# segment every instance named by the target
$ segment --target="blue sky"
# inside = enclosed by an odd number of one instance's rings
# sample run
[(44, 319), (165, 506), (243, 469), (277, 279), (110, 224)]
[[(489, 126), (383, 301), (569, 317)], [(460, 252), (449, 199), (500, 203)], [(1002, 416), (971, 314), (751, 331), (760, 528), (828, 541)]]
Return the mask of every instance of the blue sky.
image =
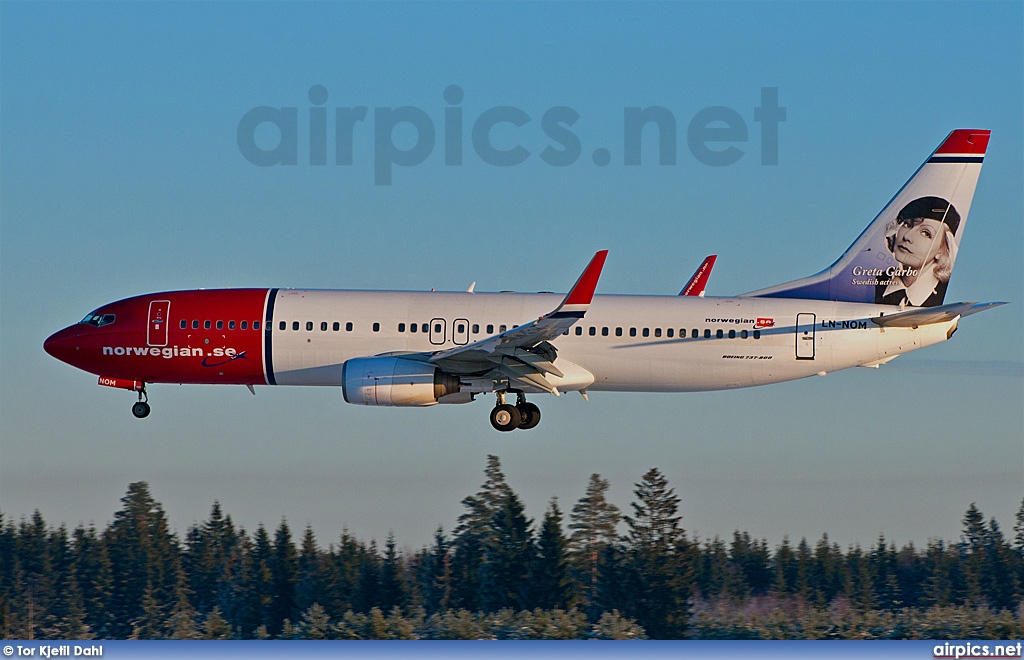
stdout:
[[(500, 455), (511, 483), (537, 518), (552, 495), (570, 510), (593, 471), (611, 480), (611, 498), (625, 510), (642, 472), (657, 465), (681, 495), (685, 527), (702, 538), (744, 529), (772, 543), (827, 533), (840, 544), (871, 544), (880, 533), (898, 542), (957, 537), (960, 517), (972, 501), (1009, 530), (1024, 491), (1024, 190), (1024, 9), (1020, 3), (141, 3), (0, 3), (0, 422), (0, 512), (16, 518), (38, 508), (50, 522), (107, 524), (129, 482), (146, 479), (180, 531), (206, 517), (215, 499), (245, 527), (311, 524), (325, 546), (345, 527), (364, 540), (394, 531), (401, 545), (420, 546), (438, 524), (453, 527), (461, 498), (478, 490), (487, 453)], [(745, 391), (668, 395), (606, 394), (540, 399), (545, 421), (531, 433), (496, 434), (485, 420), (491, 402), (420, 410), (367, 409), (346, 405), (336, 389), (215, 387), (163, 385), (150, 388), (154, 414), (142, 423), (129, 415), (130, 398), (43, 354), (42, 339), (103, 303), (147, 291), (228, 286), (415, 289), (565, 291), (596, 249), (611, 250), (598, 292), (675, 294), (707, 253), (720, 254), (708, 295), (736, 294), (818, 272), (847, 247), (950, 129), (989, 128), (994, 132), (946, 300), (1008, 301), (1012, 304), (966, 320), (953, 341), (905, 356), (885, 366)], [(393, 168), (392, 185), (374, 185), (374, 109), (419, 107), (436, 126), (437, 143), (421, 165)], [(298, 165), (257, 167), (242, 157), (236, 138), (242, 115), (257, 106), (298, 107)], [(309, 88), (327, 89), (326, 108), (367, 106), (367, 120), (354, 127), (352, 166), (335, 166), (331, 121), (327, 166), (309, 166)], [(687, 125), (710, 105), (732, 108), (748, 128), (740, 159), (730, 166), (708, 167), (687, 149)], [(656, 105), (672, 111), (678, 129), (676, 165), (658, 165), (655, 140), (645, 134), (642, 166), (623, 165), (623, 109)], [(469, 132), (476, 117), (496, 106), (516, 106), (531, 118), (525, 125), (495, 127), (495, 147), (525, 147), (531, 155), (516, 167), (489, 166), (475, 154)], [(539, 155), (552, 141), (541, 127), (543, 113), (559, 105), (575, 109), (582, 156), (566, 167), (549, 166)], [(764, 88), (776, 88), (787, 118), (779, 125), (778, 166), (761, 165), (761, 127), (753, 118)], [(444, 165), (445, 88), (463, 89), (463, 165)], [(397, 148), (410, 149), (418, 136), (406, 125), (393, 134)], [(612, 154), (604, 168), (591, 160), (598, 147)], [(265, 148), (276, 136), (257, 133)]]

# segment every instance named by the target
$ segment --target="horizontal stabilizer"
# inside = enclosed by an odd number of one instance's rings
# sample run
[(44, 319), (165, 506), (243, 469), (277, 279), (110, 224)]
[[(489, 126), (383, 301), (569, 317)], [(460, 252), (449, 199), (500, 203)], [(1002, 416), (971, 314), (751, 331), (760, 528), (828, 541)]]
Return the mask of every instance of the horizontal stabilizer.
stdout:
[(875, 324), (884, 327), (914, 327), (951, 321), (959, 317), (969, 316), (1007, 303), (1001, 302), (975, 303), (971, 302), (961, 302), (937, 307), (912, 309), (913, 310), (884, 315), (870, 319)]

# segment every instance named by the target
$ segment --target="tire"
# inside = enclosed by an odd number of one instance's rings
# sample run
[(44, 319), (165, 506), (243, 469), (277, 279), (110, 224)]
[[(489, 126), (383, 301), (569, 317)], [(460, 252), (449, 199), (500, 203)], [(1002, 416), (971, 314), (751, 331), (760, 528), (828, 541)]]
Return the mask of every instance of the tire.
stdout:
[(509, 404), (497, 405), (491, 412), (490, 419), (493, 428), (502, 432), (509, 432), (519, 427), (522, 421), (519, 410), (514, 406)]
[(526, 402), (517, 407), (522, 420), (518, 428), (524, 430), (532, 429), (539, 424), (541, 417), (541, 412), (538, 406), (532, 403)]
[(132, 414), (137, 418), (144, 418), (148, 416), (151, 412), (151, 408), (149, 404), (141, 401), (136, 403), (132, 407)]

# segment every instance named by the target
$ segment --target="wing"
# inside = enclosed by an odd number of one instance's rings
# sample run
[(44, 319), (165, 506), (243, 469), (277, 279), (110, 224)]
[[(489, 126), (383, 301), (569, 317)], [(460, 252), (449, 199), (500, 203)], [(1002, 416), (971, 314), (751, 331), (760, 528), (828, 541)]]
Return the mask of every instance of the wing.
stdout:
[(705, 289), (715, 262), (718, 255), (708, 255), (679, 294), (681, 296), (704, 296)]
[(520, 384), (557, 394), (557, 390), (544, 377), (547, 373), (560, 378), (564, 375), (554, 364), (558, 352), (549, 342), (562, 334), (584, 316), (592, 300), (607, 254), (607, 249), (597, 252), (563, 301), (551, 312), (523, 325), (473, 343), (434, 353), (429, 358), (429, 362), (436, 364), (447, 372), (455, 374), (476, 374), (495, 372)]

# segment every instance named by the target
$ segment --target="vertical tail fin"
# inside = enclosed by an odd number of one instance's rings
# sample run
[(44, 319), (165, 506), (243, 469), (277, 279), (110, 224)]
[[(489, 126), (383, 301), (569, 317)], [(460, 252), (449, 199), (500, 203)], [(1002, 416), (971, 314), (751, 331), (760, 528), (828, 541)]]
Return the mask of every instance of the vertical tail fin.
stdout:
[(990, 130), (957, 129), (947, 137), (858, 238), (832, 266), (813, 276), (745, 294), (754, 296), (859, 302), (930, 307), (942, 304), (966, 222), (990, 136)]

